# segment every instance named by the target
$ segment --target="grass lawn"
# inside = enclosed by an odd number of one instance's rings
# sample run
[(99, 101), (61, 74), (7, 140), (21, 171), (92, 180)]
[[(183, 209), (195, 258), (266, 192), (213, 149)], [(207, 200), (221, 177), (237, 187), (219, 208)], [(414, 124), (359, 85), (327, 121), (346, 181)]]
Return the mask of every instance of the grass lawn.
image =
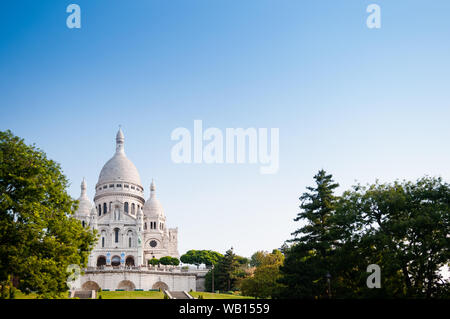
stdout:
[(202, 295), (204, 299), (254, 299), (253, 297), (247, 296), (235, 295), (229, 294), (225, 294), (206, 292), (190, 292), (190, 293), (193, 297), (197, 298), (201, 295)]
[[(99, 294), (102, 296), (102, 299), (163, 299), (164, 297), (163, 292), (155, 291), (103, 291)], [(253, 299), (253, 297), (237, 295), (205, 292), (189, 292), (193, 297), (198, 298), (201, 294), (204, 299)], [(32, 293), (28, 295), (16, 290), (15, 299), (33, 299), (37, 298), (37, 294)]]
[(15, 299), (35, 299), (37, 298), (37, 294), (33, 293), (31, 293), (27, 295), (18, 290), (16, 290), (15, 295)]
[[(102, 299), (163, 299), (165, 295), (161, 292), (157, 291), (103, 291), (99, 294), (102, 296)], [(19, 291), (16, 291), (15, 298), (18, 299), (36, 299), (37, 295), (34, 293), (27, 295)]]
[(102, 291), (100, 294), (103, 300), (104, 299), (162, 299), (165, 297), (164, 296), (163, 292), (155, 291)]

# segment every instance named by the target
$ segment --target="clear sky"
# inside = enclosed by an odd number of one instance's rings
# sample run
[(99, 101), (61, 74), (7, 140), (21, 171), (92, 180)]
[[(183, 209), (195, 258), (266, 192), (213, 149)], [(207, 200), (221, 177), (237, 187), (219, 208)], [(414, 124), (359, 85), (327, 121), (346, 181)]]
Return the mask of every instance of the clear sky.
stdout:
[[(45, 1), (3, 0), (0, 12), (0, 130), (10, 129), (29, 143), (34, 143), (60, 164), (71, 183), (69, 193), (78, 198), (82, 178), (86, 176), (89, 196), (92, 200), (99, 171), (115, 151), (115, 135), (120, 123), (125, 135), (125, 151), (138, 169), (148, 198), (151, 179), (155, 179), (158, 195), (165, 209), (168, 227), (179, 227), (179, 253), (192, 249), (211, 249), (223, 252), (232, 246), (238, 254), (249, 256), (257, 250), (269, 250), (279, 247), (298, 226), (293, 220), (298, 211), (299, 197), (319, 169), (324, 168), (341, 184), (340, 192), (358, 181), (364, 183), (418, 178), (426, 174), (450, 180), (449, 78), (450, 70), (450, 0), (347, 1), (253, 0), (240, 1), (218, 0), (161, 0), (105, 1), (95, 0)], [(203, 127), (232, 128), (280, 128), (280, 166), (277, 174), (261, 175), (256, 164), (174, 164), (170, 156), (172, 145), (171, 132), (179, 126), (192, 130), (195, 119), (203, 120)], [(68, 29), (66, 8), (72, 2), (81, 6), (82, 29)], [(368, 29), (366, 7), (373, 2), (381, 6), (381, 29)]]

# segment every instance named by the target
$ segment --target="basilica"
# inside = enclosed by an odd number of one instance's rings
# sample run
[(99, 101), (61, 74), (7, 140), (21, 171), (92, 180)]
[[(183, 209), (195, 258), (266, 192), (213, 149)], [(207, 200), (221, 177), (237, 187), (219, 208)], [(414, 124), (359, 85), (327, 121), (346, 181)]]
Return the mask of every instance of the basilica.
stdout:
[(149, 198), (145, 200), (144, 189), (137, 168), (126, 156), (124, 148), (125, 137), (120, 128), (116, 136), (116, 149), (114, 155), (102, 168), (95, 189), (95, 196), (92, 202), (87, 195), (87, 185), (84, 179), (81, 184), (81, 195), (78, 200), (79, 205), (74, 217), (80, 220), (84, 227), (90, 227), (97, 230), (98, 240), (89, 257), (87, 270), (82, 277), (83, 289), (117, 289), (121, 288), (132, 289), (160, 288), (169, 289), (179, 288), (196, 289), (195, 282), (195, 277), (189, 278), (189, 274), (178, 272), (175, 268), (170, 272), (162, 272), (148, 265), (148, 261), (154, 258), (158, 259), (167, 256), (179, 258), (178, 247), (178, 228), (168, 228), (166, 221), (166, 217), (162, 206), (157, 197), (155, 182), (151, 181)]

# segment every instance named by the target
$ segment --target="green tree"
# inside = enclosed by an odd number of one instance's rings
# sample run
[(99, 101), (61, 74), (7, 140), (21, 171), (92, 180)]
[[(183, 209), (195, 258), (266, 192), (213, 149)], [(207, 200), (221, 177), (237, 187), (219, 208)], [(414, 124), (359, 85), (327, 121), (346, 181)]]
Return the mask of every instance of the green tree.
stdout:
[(253, 274), (242, 280), (240, 284), (241, 291), (243, 295), (252, 296), (256, 298), (266, 298), (278, 295), (283, 287), (278, 281), (281, 277), (279, 267), (283, 264), (284, 256), (279, 250), (274, 250), (270, 253), (259, 251), (252, 256), (257, 256), (258, 265), (255, 269)]
[(279, 281), (287, 287), (281, 294), (293, 298), (319, 298), (328, 296), (326, 276), (332, 269), (330, 260), (333, 248), (333, 221), (332, 217), (336, 209), (337, 198), (334, 194), (334, 191), (339, 185), (333, 181), (332, 176), (327, 174), (324, 170), (320, 170), (314, 177), (316, 187), (307, 187), (307, 192), (303, 193), (300, 198), (301, 204), (300, 206), (301, 210), (293, 221), (300, 221), (306, 224), (291, 234), (296, 237), (288, 241), (295, 244), (290, 248), (286, 250), (286, 259), (284, 264), (280, 269), (283, 276)]
[(164, 256), (166, 257), (162, 257), (159, 259), (159, 263), (163, 265), (173, 265), (175, 266), (179, 265), (179, 261), (178, 258), (173, 257), (169, 256)]
[[(433, 298), (449, 296), (450, 288), (449, 280), (444, 281), (440, 269), (450, 261), (450, 185), (443, 182), (441, 178), (424, 177), (415, 182), (395, 182), (391, 184), (375, 184), (364, 187), (358, 185), (351, 191), (344, 193), (342, 203), (343, 208), (338, 210), (339, 223), (343, 231), (339, 233), (344, 236), (341, 251), (346, 247), (347, 253), (338, 255), (343, 257), (350, 252), (360, 256), (359, 261), (365, 261), (353, 269), (364, 268), (369, 264), (377, 264), (381, 267), (382, 277), (382, 289), (359, 289), (362, 296), (370, 296), (390, 298), (395, 297)], [(347, 275), (352, 272), (347, 270)]]
[[(218, 276), (217, 269), (212, 269), (208, 271), (208, 272), (205, 276), (205, 290), (211, 292), (218, 290), (221, 288), (220, 284), (218, 284)], [(214, 291), (213, 291), (212, 286), (212, 280), (214, 274)]]
[(160, 264), (160, 260), (155, 258), (150, 259), (148, 261), (148, 265), (150, 265), (155, 266)]
[(227, 250), (224, 256), (220, 260), (217, 265), (217, 271), (216, 269), (217, 277), (217, 288), (221, 290), (225, 290), (229, 291), (233, 288), (235, 288), (236, 272), (239, 268), (239, 264), (238, 259), (232, 248)]
[(178, 258), (172, 257), (172, 259), (171, 264), (175, 266), (178, 266), (180, 264), (180, 260)]
[(204, 264), (207, 266), (212, 266), (212, 265), (217, 263), (223, 255), (217, 252), (209, 250), (190, 250), (185, 253), (185, 254), (181, 256), (180, 260), (184, 263), (196, 265), (198, 269), (200, 264)]
[(268, 252), (262, 251), (257, 251), (251, 256), (250, 261), (250, 266), (252, 267), (256, 267), (260, 266), (263, 262), (263, 260), (265, 257), (267, 253)]
[(284, 255), (283, 254), (280, 250), (276, 249), (274, 249), (271, 254), (265, 251), (258, 251), (254, 253), (251, 257), (250, 262), (250, 266), (254, 267), (258, 267), (264, 265), (279, 264), (281, 265), (284, 259)]
[[(337, 198), (332, 195), (333, 184), (330, 177), (323, 173), (315, 176), (318, 187), (303, 195), (301, 219), (307, 223), (294, 234), (300, 236), (289, 242), (295, 243), (289, 247), (282, 247), (286, 257), (280, 270), (282, 275), (279, 281), (287, 286), (275, 297), (302, 298), (322, 298), (328, 295), (325, 275), (328, 271), (331, 276), (331, 296), (338, 298), (450, 298), (450, 281), (443, 279), (441, 268), (450, 262), (450, 185), (437, 178), (425, 177), (413, 182), (408, 181), (362, 186), (358, 184)], [(369, 264), (377, 264), (381, 270), (381, 289), (369, 289), (365, 283), (369, 275), (366, 271)]]
[(250, 259), (249, 258), (237, 255), (236, 256), (236, 260), (239, 265), (243, 267), (248, 267), (250, 263)]
[(214, 290), (228, 290), (226, 291), (237, 289), (237, 283), (240, 279), (244, 278), (247, 274), (245, 270), (248, 265), (250, 259), (236, 255), (233, 251), (233, 247), (227, 251), (225, 255), (220, 255), (219, 259), (214, 265), (214, 269), (211, 269), (205, 276), (205, 287), (207, 291), (212, 291), (212, 277), (214, 273)]
[(90, 251), (96, 240), (96, 236), (90, 229), (82, 227), (81, 223), (72, 216), (77, 204), (66, 192), (68, 182), (57, 163), (47, 158), (46, 154), (34, 146), (27, 146), (22, 139), (13, 135), (10, 131), (0, 132), (0, 280), (4, 286), (9, 277), (18, 279), (19, 288), (25, 292), (34, 291), (45, 297), (54, 297), (68, 290), (66, 283), (69, 273), (65, 271), (70, 264), (75, 264), (85, 268)]

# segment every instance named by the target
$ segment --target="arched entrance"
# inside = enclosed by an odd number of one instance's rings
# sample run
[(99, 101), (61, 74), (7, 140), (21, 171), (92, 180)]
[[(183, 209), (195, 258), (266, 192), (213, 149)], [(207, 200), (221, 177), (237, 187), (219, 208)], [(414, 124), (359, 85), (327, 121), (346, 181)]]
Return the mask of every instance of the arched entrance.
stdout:
[(104, 256), (99, 256), (97, 259), (97, 267), (103, 266), (106, 265), (106, 257)]
[(154, 284), (153, 283), (152, 289), (160, 289), (161, 291), (168, 290), (169, 290), (169, 288), (167, 284), (161, 281), (159, 281)]
[(82, 290), (93, 290), (97, 291), (101, 288), (100, 287), (96, 282), (92, 281), (89, 281), (85, 282), (82, 286)]
[(114, 266), (120, 266), (120, 257), (116, 255), (115, 257), (114, 255), (111, 259), (111, 265)]
[(135, 287), (134, 283), (128, 280), (123, 280), (118, 284), (118, 288), (116, 289), (122, 289), (127, 291), (131, 291), (135, 289)]
[(134, 259), (132, 256), (128, 256), (126, 259), (125, 264), (128, 266), (135, 266)]

